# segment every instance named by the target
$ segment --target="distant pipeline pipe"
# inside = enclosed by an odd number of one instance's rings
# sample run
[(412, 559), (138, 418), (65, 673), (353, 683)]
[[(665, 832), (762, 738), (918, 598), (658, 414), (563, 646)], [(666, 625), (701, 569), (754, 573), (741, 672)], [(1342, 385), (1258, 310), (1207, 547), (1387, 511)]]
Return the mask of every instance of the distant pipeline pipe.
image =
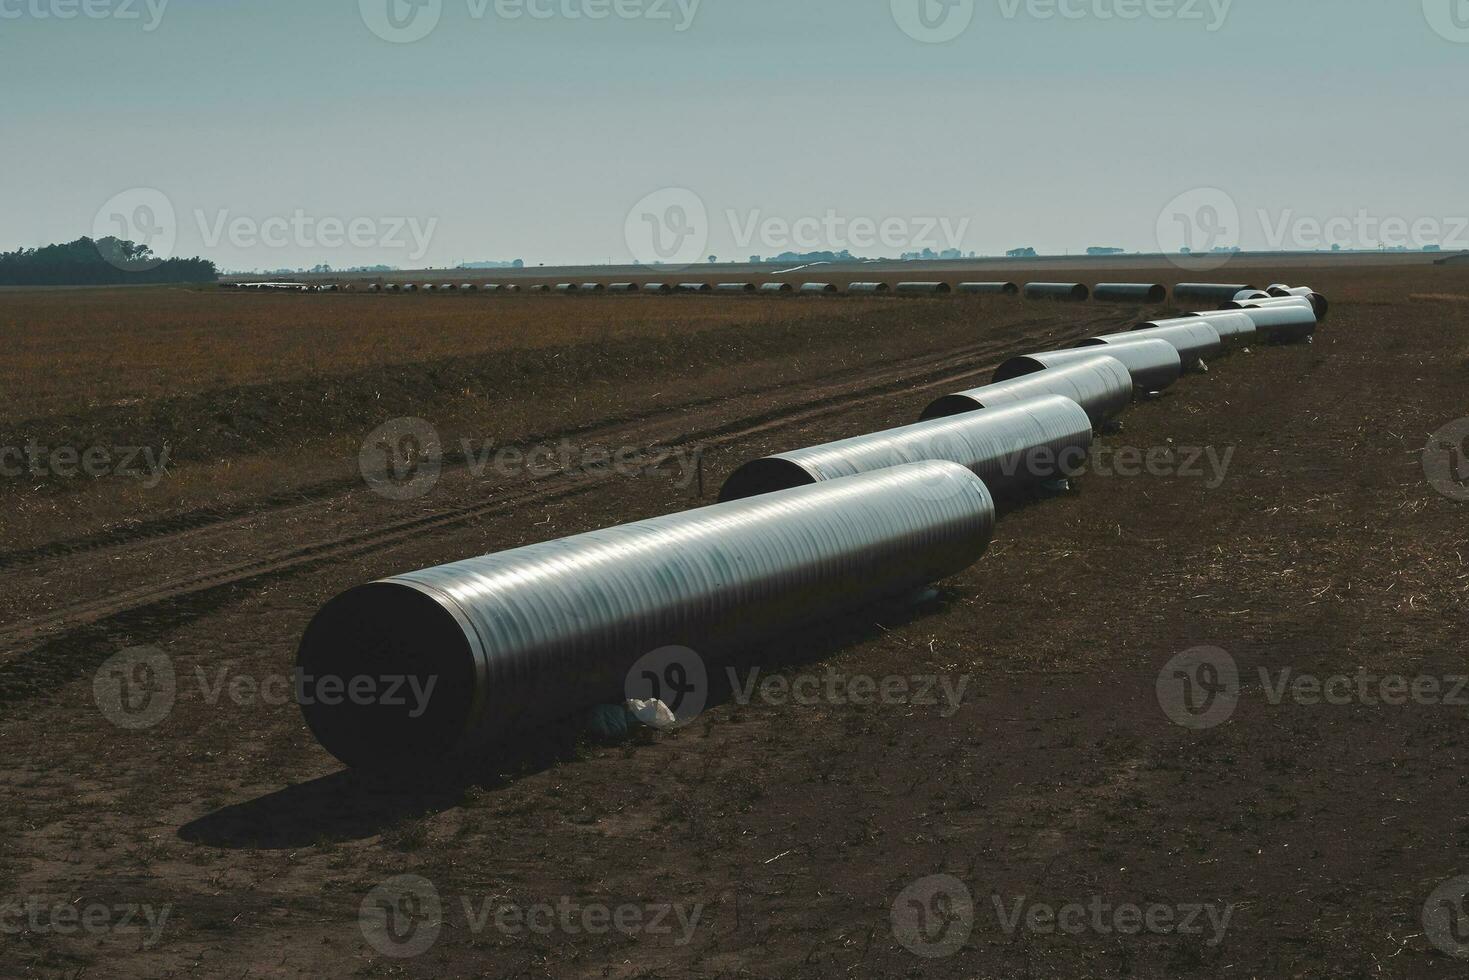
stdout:
[[(1183, 371), (1183, 364), (1179, 351), (1170, 343), (1158, 337), (1108, 344), (1106, 353), (1120, 362), (1128, 369), (1135, 391), (1149, 393), (1162, 392), (1178, 381)], [(1011, 358), (1001, 364), (991, 379), (997, 383), (1011, 380), (1038, 372), (1079, 363), (1097, 357), (1097, 351), (1091, 347), (1041, 352)]]
[[(348, 766), (406, 773), (480, 753), (508, 736), (599, 704), (620, 703), (628, 697), (629, 674), (661, 656), (714, 673), (723, 659), (806, 625), (829, 621), (879, 601), (911, 594), (976, 562), (987, 548), (996, 522), (993, 498), (979, 477), (953, 462), (922, 462), (640, 522), (398, 576), (354, 589), (328, 602), (307, 627), (298, 652), (303, 718), (322, 746)], [(360, 689), (361, 679), (430, 694), (426, 697), (342, 697), (340, 691)], [(694, 676), (670, 676), (660, 693), (677, 712)], [(698, 659), (670, 649), (690, 648)]]
[(846, 290), (848, 294), (879, 294), (888, 293), (890, 289), (889, 285), (884, 282), (857, 282), (855, 283), (849, 283)]
[(1013, 495), (1032, 484), (1076, 475), (1093, 442), (1092, 423), (1083, 408), (1064, 396), (1047, 396), (997, 408), (955, 415), (754, 460), (738, 468), (723, 485), (720, 501), (737, 500), (926, 460), (948, 460), (974, 472), (997, 498)]
[(1085, 285), (1073, 283), (1027, 283), (1024, 288), (1025, 298), (1032, 300), (1044, 300), (1066, 302), (1085, 302), (1089, 297), (1090, 291)]
[(577, 290), (578, 292), (599, 293), (605, 292), (605, 285), (601, 283), (589, 282), (580, 284)]
[(791, 283), (781, 282), (768, 282), (760, 285), (759, 290), (763, 293), (778, 293), (782, 294), (794, 292)]
[(1253, 286), (1245, 284), (1181, 283), (1174, 286), (1173, 298), (1176, 303), (1221, 303), (1232, 299), (1241, 292), (1255, 290)]
[(1271, 297), (1268, 292), (1256, 289), (1248, 289), (1240, 292), (1233, 297), (1233, 301), (1240, 301), (1250, 299), (1262, 299)]
[(1013, 282), (967, 282), (958, 284), (957, 291), (962, 294), (979, 295), (996, 295), (1015, 296), (1019, 294), (1021, 288)]
[(896, 285), (894, 292), (899, 295), (947, 295), (952, 293), (952, 287), (946, 282), (901, 282)]
[(1165, 326), (1146, 327), (1133, 331), (1084, 339), (1076, 344), (1076, 348), (1091, 348), (1129, 342), (1144, 338), (1165, 340), (1177, 350), (1185, 371), (1193, 370), (1203, 360), (1221, 352), (1224, 345), (1217, 331), (1208, 321), (1201, 318), (1191, 318), (1186, 322)]
[(534, 284), (528, 287), (529, 292), (547, 292), (551, 290), (550, 286), (546, 284)]
[(922, 421), (1007, 405), (1047, 395), (1059, 395), (1072, 399), (1085, 410), (1094, 428), (1101, 428), (1127, 408), (1134, 399), (1134, 384), (1130, 373), (1120, 361), (1106, 353), (1098, 352), (1096, 357), (979, 388), (947, 395), (931, 403), (921, 416)]
[(815, 294), (828, 295), (838, 293), (838, 289), (834, 284), (826, 283), (804, 283), (800, 288), (800, 292), (804, 294)]
[(712, 287), (707, 283), (680, 283), (677, 287), (677, 292), (696, 293), (708, 293), (712, 291)]
[(754, 283), (746, 282), (728, 282), (715, 284), (714, 291), (721, 293), (744, 294), (754, 293), (758, 290)]
[(1160, 304), (1167, 300), (1167, 288), (1160, 284), (1108, 283), (1101, 283), (1096, 285), (1092, 291), (1093, 300), (1102, 302)]
[(646, 293), (651, 293), (659, 295), (666, 295), (673, 292), (673, 288), (669, 284), (658, 282), (660, 283), (647, 283), (642, 286), (642, 291)]
[(635, 283), (627, 282), (611, 283), (606, 290), (611, 293), (634, 293), (639, 291), (639, 286)]
[(512, 293), (520, 292), (522, 288), (519, 284), (510, 283), (502, 285), (500, 289), (505, 292)]

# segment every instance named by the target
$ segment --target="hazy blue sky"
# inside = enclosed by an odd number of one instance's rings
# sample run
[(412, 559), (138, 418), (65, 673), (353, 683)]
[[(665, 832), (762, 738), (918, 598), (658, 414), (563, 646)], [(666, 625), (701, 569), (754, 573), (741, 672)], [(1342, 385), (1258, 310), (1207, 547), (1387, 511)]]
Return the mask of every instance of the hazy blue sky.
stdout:
[[(824, 245), (877, 256), (925, 246), (991, 253), (1026, 244), (1051, 253), (1101, 244), (1151, 251), (1192, 223), (1197, 246), (1237, 238), (1245, 247), (1313, 247), (1319, 238), (1372, 247), (1383, 219), (1418, 225), (1416, 237), (1469, 247), (1464, 171), (1469, 155), (1469, 0), (973, 0), (759, 0), (628, 0), (415, 0), (253, 0), (123, 0), (0, 0), (0, 130), (7, 166), (0, 187), (0, 247), (31, 246), (93, 233), (99, 211), (159, 223), (156, 190), (174, 211), (175, 254), (204, 254), (228, 268), (385, 263), (403, 266), (521, 257), (531, 264), (641, 259), (652, 231), (728, 259)], [(920, 4), (945, 43), (916, 40)], [(355, 245), (336, 228), (325, 218), (355, 224)], [(797, 240), (770, 217), (813, 232)], [(885, 221), (888, 240), (862, 246)], [(1330, 236), (1308, 222), (1339, 219)]]

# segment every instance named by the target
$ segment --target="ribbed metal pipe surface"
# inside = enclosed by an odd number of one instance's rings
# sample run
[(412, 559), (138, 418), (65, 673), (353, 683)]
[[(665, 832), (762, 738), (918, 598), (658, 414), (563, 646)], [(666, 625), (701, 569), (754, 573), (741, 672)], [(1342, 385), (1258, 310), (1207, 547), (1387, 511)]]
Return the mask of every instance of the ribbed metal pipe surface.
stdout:
[[(397, 769), (427, 767), (443, 758), (484, 749), (506, 735), (598, 704), (623, 702), (629, 672), (648, 654), (670, 646), (689, 647), (715, 672), (722, 657), (809, 623), (828, 620), (883, 599), (908, 594), (965, 568), (983, 555), (994, 529), (993, 497), (975, 474), (952, 462), (923, 462), (611, 528), (395, 577), (352, 590), (329, 602), (309, 625), (298, 651), (304, 719), (325, 748), (350, 766)], [(346, 699), (326, 696), (328, 682), (408, 676), (404, 690), (432, 690), (425, 709), (412, 718), (424, 699)]]
[(1318, 322), (1313, 310), (1300, 307), (1253, 307), (1238, 311), (1253, 321), (1260, 337), (1274, 343), (1288, 343), (1307, 339), (1314, 334)]
[(1185, 322), (1164, 326), (1148, 327), (1124, 333), (1088, 338), (1079, 342), (1077, 348), (1091, 348), (1120, 343), (1128, 343), (1143, 338), (1164, 340), (1174, 346), (1182, 360), (1185, 371), (1192, 370), (1200, 360), (1214, 356), (1223, 349), (1223, 343), (1217, 330), (1204, 318), (1188, 318)]
[(1083, 409), (1071, 398), (1046, 396), (1003, 407), (951, 416), (754, 460), (738, 468), (723, 485), (720, 500), (736, 500), (925, 460), (946, 460), (963, 466), (979, 476), (994, 495), (1005, 496), (1040, 481), (1075, 475), (1086, 457), (1093, 440), (1092, 423)]
[(668, 284), (659, 282), (657, 283), (647, 283), (642, 286), (642, 292), (664, 295), (668, 294), (672, 292), (672, 287)]
[(887, 293), (890, 288), (887, 283), (881, 282), (857, 282), (848, 284), (847, 289), (847, 293), (858, 294)]
[(946, 295), (952, 292), (951, 286), (946, 282), (901, 282), (896, 285), (894, 292), (903, 295)]
[(1232, 298), (1236, 301), (1251, 299), (1258, 299), (1269, 298), (1270, 294), (1266, 291), (1255, 289), (1250, 289), (1239, 292)]
[(1311, 310), (1318, 320), (1324, 319), (1325, 314), (1328, 304), (1325, 297), (1313, 292), (1306, 295), (1292, 295), (1281, 297), (1270, 297), (1263, 299), (1236, 301), (1231, 304), (1225, 304), (1227, 308), (1290, 306), (1303, 306)]
[(1185, 283), (1181, 283), (1174, 286), (1173, 297), (1176, 302), (1182, 303), (1186, 302), (1219, 303), (1232, 299), (1240, 293), (1257, 288), (1249, 284)]
[(1037, 282), (1024, 285), (1024, 294), (1027, 299), (1072, 302), (1081, 302), (1088, 299), (1090, 291), (1084, 284), (1074, 283), (1047, 283)]
[(789, 293), (793, 291), (793, 287), (790, 283), (778, 282), (768, 282), (760, 285), (760, 291), (768, 293)]
[(607, 288), (609, 292), (616, 293), (631, 293), (640, 291), (638, 284), (629, 282), (625, 283), (610, 283)]
[[(1163, 391), (1178, 381), (1183, 371), (1182, 360), (1175, 346), (1163, 339), (1144, 338), (1137, 340), (1108, 344), (1107, 354), (1117, 359), (1129, 370), (1135, 390), (1145, 392)], [(993, 382), (1003, 382), (1045, 370), (1075, 364), (1098, 356), (1093, 347), (1041, 352), (1010, 358), (999, 367), (992, 378)]]
[(1137, 329), (1146, 329), (1151, 327), (1172, 325), (1192, 319), (1203, 319), (1213, 326), (1226, 346), (1236, 347), (1244, 345), (1256, 339), (1257, 331), (1253, 320), (1239, 311), (1208, 311), (1175, 320), (1166, 320), (1140, 324)]
[(706, 283), (688, 282), (690, 283), (680, 283), (677, 287), (677, 291), (681, 292), (704, 293), (712, 292), (712, 287)]
[(1019, 294), (1021, 288), (1014, 282), (967, 282), (959, 284), (956, 288), (958, 292), (967, 294), (988, 295), (1001, 295), (1014, 296)]
[(800, 288), (800, 292), (814, 294), (834, 294), (838, 292), (838, 288), (834, 284), (826, 283), (804, 283)]
[(1108, 302), (1164, 303), (1167, 298), (1167, 288), (1160, 284), (1114, 283), (1101, 283), (1096, 285), (1092, 291), (1092, 297), (1097, 301)]
[(714, 291), (725, 293), (739, 293), (743, 294), (756, 292), (757, 288), (754, 283), (746, 282), (727, 282), (714, 285)]
[(577, 291), (577, 286), (572, 283), (560, 283), (555, 286), (555, 291), (561, 293), (573, 293)]
[(926, 420), (1007, 405), (1049, 395), (1059, 395), (1072, 399), (1085, 410), (1094, 427), (1099, 427), (1126, 409), (1133, 399), (1134, 389), (1131, 375), (1123, 364), (1109, 354), (1098, 352), (1096, 357), (1061, 367), (1052, 368), (1019, 378), (945, 396), (930, 404), (920, 418)]

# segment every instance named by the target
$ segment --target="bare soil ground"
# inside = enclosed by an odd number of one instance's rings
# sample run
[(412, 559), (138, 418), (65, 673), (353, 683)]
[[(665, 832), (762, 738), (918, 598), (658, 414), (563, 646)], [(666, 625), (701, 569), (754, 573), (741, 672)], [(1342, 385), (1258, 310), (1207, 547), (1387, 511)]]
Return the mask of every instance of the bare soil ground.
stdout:
[[(1439, 886), (1469, 872), (1469, 778), (1459, 771), (1469, 693), (1448, 697), (1464, 666), (1469, 507), (1432, 489), (1420, 460), (1430, 433), (1469, 413), (1469, 268), (1352, 265), (1290, 270), (1333, 298), (1315, 345), (1238, 352), (1132, 412), (1101, 444), (1114, 468), (1080, 478), (1074, 492), (1007, 512), (989, 554), (920, 607), (882, 610), (750, 655), (783, 678), (934, 676), (965, 692), (960, 704), (723, 701), (683, 730), (607, 744), (548, 732), (455, 779), (395, 786), (346, 772), (319, 748), (280, 689), (305, 623), (328, 597), (375, 577), (711, 502), (723, 477), (746, 458), (913, 421), (930, 397), (981, 382), (1004, 356), (1123, 326), (1154, 310), (970, 300), (518, 299), (445, 315), (460, 300), (125, 291), (0, 296), (0, 330), (45, 352), (9, 365), (0, 445), (171, 445), (177, 461), (156, 488), (118, 477), (83, 483), (48, 474), (0, 483), (0, 808), (0, 976), (1091, 977), (1454, 977), (1463, 971), (1424, 928), (1424, 905)], [(371, 492), (357, 473), (357, 449), (376, 425), (407, 414), (433, 421), (448, 440), (702, 449), (704, 493), (671, 462), (632, 478), (475, 472), (453, 453), (431, 494), (401, 503)], [(173, 707), (153, 728), (126, 730), (100, 710), (93, 678), (111, 656), (138, 646), (164, 651), (177, 673)], [(363, 933), (362, 909), (376, 886), (405, 874), (431, 881), (443, 905), (437, 940), (415, 958), (389, 956)], [(1170, 660), (1200, 646), (1225, 650), (1242, 678), (1227, 722), (1195, 730), (1170, 719)], [(1375, 697), (1275, 696), (1282, 670), (1309, 677), (1438, 679), (1442, 694), (1395, 706)], [(1115, 470), (1131, 448), (1181, 466), (1193, 447), (1212, 449), (1225, 470), (1130, 476)], [(1194, 931), (1137, 927), (1117, 907), (1230, 917)], [(915, 909), (945, 874), (972, 898)], [(26, 911), (53, 906), (99, 916), (96, 929)], [(555, 909), (538, 930), (494, 911)], [(181, 355), (215, 344), (218, 378)], [(139, 396), (118, 395), (126, 375), (160, 379)], [(642, 917), (621, 932), (586, 911)], [(115, 318), (84, 330), (78, 302)], [(1273, 281), (1272, 269), (1230, 269), (1230, 277)], [(1080, 906), (1068, 931), (1043, 913)], [(1141, 268), (1138, 279), (1210, 278)], [(115, 911), (146, 906), (162, 926)]]

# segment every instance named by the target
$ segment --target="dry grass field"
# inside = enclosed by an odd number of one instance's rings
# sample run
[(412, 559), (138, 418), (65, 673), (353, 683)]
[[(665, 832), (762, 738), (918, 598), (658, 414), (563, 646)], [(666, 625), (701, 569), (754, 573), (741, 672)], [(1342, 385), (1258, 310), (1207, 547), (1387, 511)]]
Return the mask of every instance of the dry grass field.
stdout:
[[(1457, 977), (1464, 969), (1427, 935), (1422, 910), (1440, 885), (1469, 873), (1465, 704), (1275, 697), (1276, 677), (1450, 679), (1463, 673), (1463, 626), (1469, 607), (1468, 505), (1431, 489), (1420, 459), (1429, 434), (1469, 412), (1469, 267), (1319, 261), (1284, 275), (1327, 292), (1334, 305), (1314, 344), (1236, 352), (1132, 411), (1099, 445), (1111, 453), (1208, 449), (1228, 466), (1204, 476), (1089, 472), (1072, 492), (1007, 512), (988, 555), (919, 608), (881, 610), (749, 655), (780, 678), (932, 676), (963, 687), (959, 704), (717, 702), (690, 728), (605, 743), (558, 728), (451, 778), (401, 786), (346, 772), (311, 739), (294, 704), (263, 692), (289, 671), (304, 624), (335, 593), (380, 576), (712, 502), (725, 475), (751, 457), (911, 422), (931, 397), (982, 383), (1003, 357), (1117, 329), (1167, 310), (994, 299), (278, 295), (178, 289), (0, 292), (0, 446), (168, 448), (158, 480), (33, 474), (0, 482), (0, 881), (0, 976), (543, 977)], [(375, 428), (398, 416), (430, 420), (447, 443), (664, 448), (701, 461), (702, 478), (669, 462), (628, 477), (481, 471), (453, 449), (431, 494), (403, 502), (372, 492), (359, 473), (358, 451)], [(1244, 678), (1228, 722), (1196, 731), (1171, 721), (1157, 686), (1175, 655), (1198, 646), (1226, 650)], [(376, 887), (405, 874), (431, 881), (443, 903), (442, 928), (420, 955), (399, 959), (368, 939), (361, 922)], [(147, 728), (122, 728), (98, 698), (98, 667), (136, 647), (162, 652), (177, 676), (166, 712)], [(1129, 928), (1111, 913), (1068, 932), (1044, 914), (1077, 907), (1201, 910), (1202, 931)], [(974, 907), (932, 907), (941, 926), (914, 938), (893, 917), (938, 874), (963, 882)], [(143, 910), (153, 917), (68, 930), (11, 913), (23, 907)], [(1102, 279), (1276, 281), (1278, 269), (1241, 267), (1207, 276), (1111, 264)], [(643, 928), (588, 928), (585, 909), (633, 910)], [(495, 918), (500, 908), (557, 910), (549, 932)]]

